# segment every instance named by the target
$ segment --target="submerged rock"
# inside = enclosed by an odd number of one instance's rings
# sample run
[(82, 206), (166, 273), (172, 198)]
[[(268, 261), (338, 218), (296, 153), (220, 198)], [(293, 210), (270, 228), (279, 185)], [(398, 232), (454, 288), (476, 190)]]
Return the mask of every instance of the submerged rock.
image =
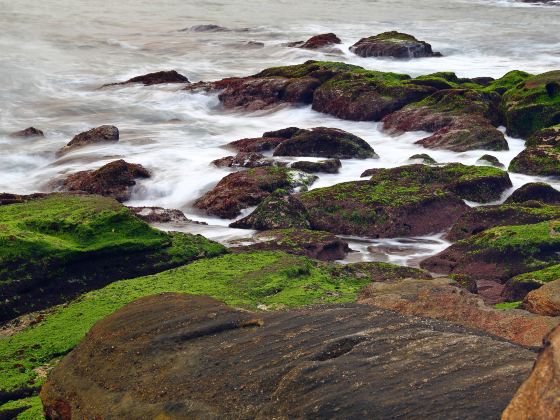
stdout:
[(521, 203), (529, 201), (539, 201), (548, 204), (560, 204), (560, 192), (548, 184), (540, 182), (533, 183), (528, 183), (513, 192), (511, 196), (506, 201), (506, 203)]
[(257, 205), (277, 189), (292, 190), (298, 187), (306, 187), (314, 181), (317, 177), (279, 167), (262, 167), (233, 173), (226, 176), (211, 190), (195, 201), (194, 207), (203, 210), (208, 214), (224, 218), (233, 218), (239, 215), (242, 209)]
[[(442, 415), (453, 418), (475, 417), (488, 418), (498, 417), (530, 370), (535, 353), (524, 348), (439, 321), (400, 316), (390, 311), (355, 304), (333, 305), (296, 310), (257, 313), (233, 309), (218, 301), (205, 297), (176, 294), (165, 294), (137, 300), (95, 325), (86, 337), (51, 373), (40, 394), (47, 415), (54, 418), (111, 417), (144, 418), (167, 417), (245, 418), (266, 417), (368, 417), (387, 418), (404, 417), (413, 412), (417, 417), (426, 418)], [(461, 395), (461, 403), (457, 404), (457, 395)]]
[(301, 171), (309, 173), (327, 173), (334, 174), (338, 173), (341, 166), (342, 166), (339, 159), (329, 159), (316, 162), (303, 161), (299, 161), (292, 164), (290, 168)]
[(75, 149), (94, 144), (109, 142), (117, 142), (119, 139), (119, 131), (117, 127), (110, 125), (103, 125), (81, 133), (77, 135), (65, 146), (57, 153), (61, 155)]
[(212, 164), (218, 167), (230, 167), (235, 168), (239, 167), (252, 168), (267, 166), (272, 166), (276, 164), (274, 160), (265, 158), (265, 156), (260, 153), (254, 152), (241, 152), (233, 156), (229, 156), (212, 161)]
[(409, 161), (413, 161), (416, 163), (420, 163), (424, 164), (431, 165), (437, 164), (437, 161), (427, 154), (422, 153), (424, 154), (416, 154), (409, 157)]
[(25, 138), (40, 137), (44, 137), (44, 135), (43, 131), (33, 127), (28, 127), (28, 128), (9, 134), (10, 137), (17, 138)]
[(338, 44), (341, 44), (341, 40), (333, 33), (325, 33), (327, 34), (322, 34), (314, 36), (309, 39), (305, 42), (298, 46), (299, 48), (308, 49), (320, 49)]
[(523, 302), (523, 308), (533, 313), (548, 316), (553, 316), (557, 317), (560, 316), (560, 272), (558, 278), (559, 279), (548, 282), (539, 288), (528, 293)]
[(70, 175), (63, 181), (61, 188), (65, 191), (77, 191), (111, 197), (122, 202), (130, 199), (131, 189), (136, 183), (136, 179), (141, 178), (149, 178), (151, 173), (141, 165), (128, 163), (123, 160), (118, 160), (105, 165), (98, 169), (78, 172)]
[(441, 53), (434, 53), (430, 44), (418, 40), (411, 35), (394, 31), (389, 31), (373, 36), (361, 39), (350, 47), (350, 51), (362, 57), (384, 57), (407, 58), (430, 57), (440, 57)]
[(499, 161), (497, 157), (493, 156), (494, 155), (485, 154), (479, 158), (477, 162), (484, 163), (482, 164), (487, 164), (500, 168), (504, 168), (504, 165)]
[(136, 83), (140, 83), (146, 86), (149, 86), (159, 84), (182, 83), (190, 83), (187, 77), (180, 74), (174, 70), (167, 71), (161, 71), (150, 73), (143, 75), (134, 77), (126, 81), (122, 82), (114, 83), (103, 85), (103, 87), (110, 86), (123, 85)]
[(560, 363), (560, 328), (557, 328), (543, 339), (543, 345), (529, 377), (521, 386), (518, 390), (510, 403), (503, 413), (502, 420), (532, 419), (547, 420), (553, 420), (558, 418), (560, 414), (560, 379), (559, 375)]
[(187, 218), (183, 212), (177, 209), (167, 209), (159, 207), (127, 207), (130, 209), (140, 218), (149, 223), (185, 223), (208, 224), (204, 222), (196, 222)]

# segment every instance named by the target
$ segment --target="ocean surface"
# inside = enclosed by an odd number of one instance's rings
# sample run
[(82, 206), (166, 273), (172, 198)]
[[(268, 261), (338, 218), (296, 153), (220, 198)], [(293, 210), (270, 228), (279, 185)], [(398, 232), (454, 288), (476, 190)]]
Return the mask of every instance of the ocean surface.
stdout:
[[(439, 71), (454, 71), (461, 77), (498, 76), (515, 69), (538, 73), (560, 68), (560, 8), (555, 1), (545, 5), (510, 1), (426, 0), (334, 0), (193, 1), (189, 0), (136, 1), (0, 0), (0, 191), (18, 194), (52, 190), (52, 182), (76, 171), (97, 168), (117, 158), (141, 164), (153, 172), (153, 178), (138, 182), (129, 205), (146, 205), (180, 209), (192, 219), (210, 224), (175, 227), (225, 242), (247, 239), (253, 232), (226, 228), (231, 221), (207, 217), (193, 210), (191, 203), (230, 171), (210, 166), (211, 160), (231, 154), (221, 147), (227, 142), (289, 126), (309, 127), (324, 126), (341, 128), (366, 139), (380, 156), (380, 160), (344, 161), (339, 175), (322, 175), (312, 189), (358, 178), (366, 168), (400, 166), (413, 154), (427, 152), (438, 161), (474, 164), (484, 151), (459, 153), (423, 149), (413, 143), (427, 133), (408, 133), (394, 137), (380, 131), (377, 123), (344, 121), (313, 111), (308, 107), (287, 107), (267, 112), (234, 112), (223, 110), (215, 96), (182, 92), (179, 85), (99, 88), (102, 84), (123, 80), (152, 71), (175, 69), (193, 82), (252, 74), (271, 66), (301, 63), (310, 59), (342, 61), (377, 70), (406, 73), (412, 76)], [(359, 252), (350, 254), (348, 261), (379, 260), (412, 265), (449, 245), (438, 236), (381, 240), (351, 238), (351, 246)], [(347, 48), (360, 38), (389, 30), (404, 31), (430, 43), (445, 57), (408, 60), (361, 58), (350, 53)], [(54, 153), (78, 133), (101, 124), (115, 124), (121, 131), (120, 143), (88, 147), (57, 158)], [(343, 41), (341, 52), (329, 54), (286, 47), (285, 42), (303, 40), (323, 32), (335, 32)], [(493, 153), (505, 165), (524, 148), (524, 139), (508, 138), (510, 151)], [(42, 129), (47, 136), (42, 139), (12, 139), (6, 134), (30, 126)], [(539, 178), (560, 188), (560, 180), (510, 174), (516, 188)], [(224, 26), (228, 31), (198, 32), (191, 27), (210, 24)]]

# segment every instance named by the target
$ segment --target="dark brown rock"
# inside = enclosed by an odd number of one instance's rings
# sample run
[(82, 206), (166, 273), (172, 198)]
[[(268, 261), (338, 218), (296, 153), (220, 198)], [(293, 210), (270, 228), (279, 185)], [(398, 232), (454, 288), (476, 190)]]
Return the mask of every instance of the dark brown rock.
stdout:
[(65, 146), (57, 153), (60, 155), (75, 149), (93, 144), (109, 142), (117, 142), (119, 139), (119, 131), (117, 127), (109, 125), (103, 125), (81, 133), (77, 135)]
[(309, 173), (327, 173), (334, 174), (338, 173), (341, 166), (342, 166), (339, 159), (329, 159), (316, 162), (300, 161), (293, 163), (290, 167), (297, 170)]
[(138, 178), (150, 178), (150, 173), (142, 165), (128, 163), (123, 160), (117, 160), (106, 165), (96, 170), (83, 171), (72, 174), (65, 179), (62, 184), (62, 189), (66, 191), (78, 191), (112, 197), (119, 201), (127, 201), (130, 197), (131, 191), (131, 187), (135, 185)]
[(103, 85), (103, 87), (110, 86), (131, 84), (136, 83), (140, 83), (146, 86), (149, 86), (158, 84), (181, 83), (190, 83), (187, 77), (180, 74), (174, 70), (168, 71), (160, 71), (139, 76), (135, 77), (123, 82), (114, 83)]
[(537, 146), (529, 146), (515, 157), (511, 162), (509, 167), (509, 171), (531, 175), (546, 176), (560, 176), (560, 145), (557, 146), (543, 145)]
[(528, 183), (513, 192), (511, 196), (506, 201), (506, 203), (522, 203), (528, 201), (539, 201), (548, 204), (560, 204), (560, 192), (548, 184), (538, 182), (536, 183)]
[(497, 157), (493, 156), (494, 155), (485, 154), (478, 159), (478, 162), (485, 164), (487, 164), (500, 168), (504, 168), (504, 165), (499, 161)]
[(560, 317), (560, 276), (558, 279), (546, 283), (539, 288), (528, 293), (523, 302), (523, 308), (533, 313), (542, 315)]
[(434, 53), (430, 44), (417, 40), (414, 36), (394, 31), (386, 32), (373, 36), (367, 38), (363, 38), (350, 47), (350, 51), (362, 57), (384, 57), (407, 58), (430, 57), (441, 56), (441, 53)]
[(236, 168), (240, 167), (249, 168), (253, 168), (267, 166), (271, 166), (275, 164), (274, 160), (265, 158), (265, 156), (259, 153), (253, 152), (241, 152), (234, 156), (229, 156), (212, 161), (212, 164), (218, 167), (229, 167)]
[(38, 193), (27, 195), (21, 195), (9, 193), (0, 193), (0, 205), (7, 205), (11, 204), (22, 203), (31, 200), (44, 197), (49, 194), (42, 193)]
[(20, 131), (14, 132), (10, 134), (10, 137), (17, 138), (25, 138), (40, 137), (44, 137), (44, 133), (40, 130), (33, 127), (29, 127)]
[(299, 48), (310, 49), (320, 49), (338, 44), (341, 44), (341, 40), (333, 33), (328, 33), (324, 34), (317, 35), (312, 37), (302, 44)]
[(226, 148), (232, 149), (241, 153), (256, 153), (273, 150), (276, 147), (281, 143), (287, 140), (287, 138), (279, 137), (270, 137), (264, 136), (257, 138), (247, 138), (234, 141), (227, 144)]
[(129, 207), (138, 217), (150, 223), (184, 223), (207, 224), (204, 222), (196, 222), (187, 218), (183, 212), (177, 209), (167, 209), (159, 207)]
[(423, 153), (424, 154), (416, 154), (409, 157), (410, 162), (411, 161), (418, 161), (423, 164), (432, 165), (437, 164), (437, 161), (427, 154)]
[(176, 294), (164, 294), (137, 300), (96, 324), (81, 343), (54, 368), (40, 394), (48, 418), (80, 418), (346, 418), (369, 417), (384, 419), (414, 416), (420, 418), (497, 418), (529, 371), (535, 357), (532, 351), (498, 339), (435, 320), (407, 317), (366, 305), (346, 304), (285, 311), (255, 313), (233, 309), (210, 298)]

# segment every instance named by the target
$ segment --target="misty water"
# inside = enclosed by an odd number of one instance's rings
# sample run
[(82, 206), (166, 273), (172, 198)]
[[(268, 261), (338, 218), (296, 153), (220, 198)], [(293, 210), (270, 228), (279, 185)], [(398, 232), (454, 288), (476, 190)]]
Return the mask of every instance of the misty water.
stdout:
[[(224, 111), (215, 96), (183, 92), (180, 85), (138, 86), (98, 88), (103, 84), (154, 71), (174, 69), (188, 77), (191, 82), (252, 74), (271, 66), (297, 64), (312, 59), (349, 62), (370, 69), (406, 73), (413, 76), (439, 71), (455, 71), (459, 77), (498, 76), (515, 69), (538, 73), (560, 68), (560, 7), (505, 1), (432, 0), (274, 1), (191, 1), (187, 0), (141, 1), (1, 0), (0, 5), (0, 81), (0, 191), (16, 193), (51, 191), (53, 182), (79, 170), (94, 169), (116, 159), (142, 164), (152, 172), (153, 178), (139, 181), (128, 205), (146, 205), (180, 209), (191, 219), (209, 222), (205, 225), (162, 226), (201, 234), (225, 242), (250, 237), (253, 232), (226, 228), (231, 221), (204, 216), (191, 207), (192, 202), (230, 172), (210, 165), (211, 160), (231, 154), (221, 146), (231, 141), (290, 126), (305, 128), (323, 126), (340, 128), (362, 137), (371, 144), (381, 159), (345, 160), (339, 175), (322, 175), (312, 188), (358, 179), (363, 170), (375, 167), (393, 167), (409, 163), (409, 155), (427, 152), (439, 162), (474, 164), (485, 151), (454, 152), (424, 149), (413, 142), (427, 135), (421, 132), (392, 136), (380, 131), (379, 123), (345, 121), (312, 111), (310, 107), (287, 107), (255, 113)], [(347, 261), (378, 260), (412, 265), (447, 246), (440, 233), (429, 237), (382, 240), (350, 238), (351, 247), (359, 252), (350, 254)], [(445, 57), (408, 60), (361, 58), (350, 53), (347, 48), (362, 37), (388, 30), (400, 30), (429, 42)], [(58, 158), (54, 154), (77, 133), (102, 124), (116, 125), (122, 134), (120, 142), (83, 148)], [(303, 40), (323, 32), (334, 32), (344, 41), (339, 53), (324, 53), (285, 47), (284, 42)], [(524, 140), (507, 137), (510, 151), (492, 152), (505, 166), (524, 148)], [(47, 137), (38, 139), (13, 139), (6, 134), (30, 126), (42, 129)], [(510, 174), (515, 187), (541, 179), (560, 189), (560, 180)], [(230, 31), (200, 32), (188, 29), (201, 24), (222, 25)]]

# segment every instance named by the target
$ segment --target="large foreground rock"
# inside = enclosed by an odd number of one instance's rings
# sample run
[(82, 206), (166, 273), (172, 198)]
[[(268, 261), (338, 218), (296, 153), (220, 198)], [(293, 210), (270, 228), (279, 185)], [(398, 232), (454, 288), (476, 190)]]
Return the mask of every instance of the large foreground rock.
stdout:
[(209, 298), (175, 294), (165, 294), (137, 300), (95, 325), (86, 337), (51, 373), (40, 394), (47, 414), (50, 418), (294, 418), (373, 417), (381, 419), (404, 417), (431, 418), (497, 418), (530, 370), (535, 356), (532, 351), (486, 335), (482, 335), (439, 321), (408, 317), (366, 305), (346, 304), (287, 311), (258, 313), (236, 310)]
[(519, 389), (503, 414), (502, 420), (520, 420), (524, 419), (539, 420), (554, 420), (560, 418), (560, 328), (557, 328), (543, 340), (544, 345), (529, 377), (522, 385)]
[(441, 56), (441, 53), (434, 53), (430, 44), (418, 40), (411, 35), (394, 31), (390, 31), (366, 38), (363, 38), (350, 47), (350, 50), (361, 57), (384, 57), (407, 58), (430, 57)]

